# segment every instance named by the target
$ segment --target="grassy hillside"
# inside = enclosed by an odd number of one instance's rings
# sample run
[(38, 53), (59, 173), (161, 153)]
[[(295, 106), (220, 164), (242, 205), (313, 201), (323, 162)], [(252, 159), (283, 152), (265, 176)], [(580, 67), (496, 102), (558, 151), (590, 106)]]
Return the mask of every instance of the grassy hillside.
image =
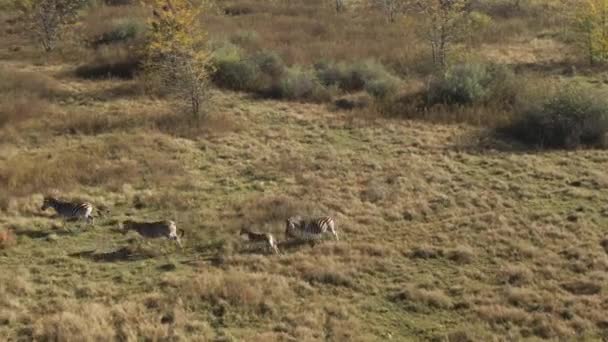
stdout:
[[(254, 95), (214, 89), (210, 117), (198, 121), (179, 113), (170, 98), (146, 96), (139, 79), (82, 79), (74, 72), (80, 63), (57, 51), (48, 60), (39, 56), (32, 44), (14, 52), (15, 34), (1, 44), (0, 77), (0, 231), (11, 231), (0, 235), (0, 340), (78, 340), (285, 341), (371, 341), (599, 340), (608, 336), (607, 302), (608, 240), (604, 228), (608, 222), (608, 152), (603, 150), (535, 151), (510, 141), (499, 140), (482, 127), (382, 117), (373, 107), (344, 111), (329, 103), (315, 104), (263, 99)], [(293, 215), (332, 215), (336, 220), (341, 241), (328, 240), (314, 247), (284, 241), (284, 219)], [(68, 223), (69, 230), (49, 211), (40, 211), (44, 194), (89, 201), (102, 211), (94, 225)], [(133, 233), (121, 234), (120, 222), (127, 219), (144, 220), (172, 219), (186, 232), (183, 250), (166, 240), (143, 241)], [(561, 42), (550, 40), (545, 46), (513, 41), (527, 57), (522, 62), (492, 46), (481, 53), (497, 54), (516, 64), (533, 63), (542, 78), (562, 70), (543, 58)], [(273, 233), (280, 242), (281, 255), (268, 255), (248, 248), (237, 234), (242, 226)], [(217, 15), (210, 26), (214, 38), (224, 25), (246, 25), (238, 20), (258, 20), (255, 14), (234, 18)], [(304, 53), (286, 62), (308, 64), (318, 57)], [(419, 83), (424, 77), (416, 75), (405, 82)]]

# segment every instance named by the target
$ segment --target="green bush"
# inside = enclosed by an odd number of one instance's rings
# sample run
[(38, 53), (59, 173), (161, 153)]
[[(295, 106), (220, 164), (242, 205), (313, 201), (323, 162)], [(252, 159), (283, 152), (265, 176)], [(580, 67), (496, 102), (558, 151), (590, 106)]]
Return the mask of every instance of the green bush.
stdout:
[(225, 44), (217, 49), (214, 53), (212, 60), (215, 70), (213, 74), (213, 81), (217, 86), (229, 89), (236, 90), (247, 91), (252, 89), (256, 79), (258, 78), (260, 71), (258, 67), (250, 60), (243, 59), (241, 50), (237, 47), (231, 44)]
[(327, 86), (337, 86), (344, 91), (358, 91), (368, 88), (378, 88), (378, 85), (370, 87), (370, 83), (384, 83), (385, 86), (391, 83), (397, 84), (397, 78), (393, 76), (387, 71), (383, 65), (373, 61), (366, 61), (349, 65), (342, 63), (334, 63), (322, 62), (315, 65), (316, 74), (321, 83)]
[(461, 64), (453, 67), (448, 70), (442, 75), (431, 82), (427, 94), (427, 103), (432, 104), (469, 105), (493, 102), (495, 103), (512, 104), (516, 97), (518, 85), (512, 72), (505, 67), (481, 64)]
[(282, 98), (293, 100), (299, 100), (324, 101), (329, 100), (330, 94), (328, 90), (317, 78), (313, 71), (296, 68), (289, 68), (286, 73), (279, 83), (278, 88), (278, 95)]
[(248, 57), (244, 57), (240, 49), (233, 45), (226, 45), (217, 49), (213, 57), (213, 63), (215, 68), (213, 79), (216, 85), (228, 89), (253, 92), (267, 96), (277, 96), (277, 90), (278, 84), (285, 73), (286, 68), (284, 62), (276, 53), (264, 51), (259, 52)]
[(608, 98), (606, 93), (581, 84), (572, 84), (564, 87), (541, 101), (535, 101), (524, 105), (519, 118), (506, 128), (505, 132), (511, 136), (526, 143), (540, 147), (557, 148), (574, 148), (581, 145), (592, 146), (598, 146), (603, 145), (605, 136), (608, 131)]
[(365, 87), (366, 92), (372, 96), (377, 99), (385, 99), (389, 98), (397, 93), (398, 83), (394, 78), (384, 78), (380, 79), (373, 80), (367, 83)]
[(396, 93), (399, 85), (399, 79), (386, 70), (383, 65), (372, 61), (367, 61), (349, 65), (342, 63), (331, 63), (323, 62), (315, 65), (315, 69), (317, 77), (322, 84), (328, 87), (336, 87), (343, 91), (357, 91), (364, 90), (377, 99), (384, 99), (388, 98)]

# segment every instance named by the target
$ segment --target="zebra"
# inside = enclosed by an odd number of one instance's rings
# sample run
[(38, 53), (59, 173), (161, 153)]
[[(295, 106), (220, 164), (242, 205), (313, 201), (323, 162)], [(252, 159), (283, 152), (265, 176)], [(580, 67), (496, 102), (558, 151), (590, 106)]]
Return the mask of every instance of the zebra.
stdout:
[[(160, 238), (165, 237), (168, 239), (177, 241), (176, 242), (181, 249), (182, 246), (180, 238), (184, 236), (185, 232), (181, 229), (177, 229), (175, 222), (170, 220), (166, 220), (153, 222), (138, 222), (130, 220), (123, 221), (123, 234), (127, 233), (131, 230), (135, 231), (144, 238)], [(178, 235), (178, 230), (180, 234)]]
[(49, 208), (53, 208), (59, 216), (66, 220), (86, 220), (89, 224), (93, 223), (93, 218), (92, 213), (93, 209), (93, 205), (87, 202), (67, 202), (58, 200), (50, 196), (46, 196), (43, 200), (43, 205), (41, 206), (41, 210), (44, 211)]
[(332, 234), (336, 241), (339, 241), (338, 235), (335, 226), (335, 222), (333, 218), (328, 216), (307, 220), (305, 220), (300, 216), (292, 216), (286, 220), (286, 229), (285, 234), (287, 238), (293, 238), (300, 240), (310, 241), (311, 245), (322, 238), (323, 234), (329, 231)]
[(276, 254), (280, 254), (276, 241), (271, 233), (257, 233), (245, 228), (242, 228), (239, 234), (241, 236), (246, 237), (248, 241), (254, 244), (263, 244), (269, 251), (273, 251)]

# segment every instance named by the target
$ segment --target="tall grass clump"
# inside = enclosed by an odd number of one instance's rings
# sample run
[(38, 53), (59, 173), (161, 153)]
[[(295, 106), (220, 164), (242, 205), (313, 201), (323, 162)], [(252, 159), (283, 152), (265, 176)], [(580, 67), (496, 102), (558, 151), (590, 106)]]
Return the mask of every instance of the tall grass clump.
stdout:
[(523, 142), (537, 147), (556, 148), (575, 148), (581, 146), (603, 146), (605, 142), (605, 137), (608, 132), (608, 95), (605, 91), (593, 88), (590, 86), (577, 83), (571, 83), (561, 87), (544, 97), (530, 99), (521, 105), (517, 119), (504, 130), (507, 134)]

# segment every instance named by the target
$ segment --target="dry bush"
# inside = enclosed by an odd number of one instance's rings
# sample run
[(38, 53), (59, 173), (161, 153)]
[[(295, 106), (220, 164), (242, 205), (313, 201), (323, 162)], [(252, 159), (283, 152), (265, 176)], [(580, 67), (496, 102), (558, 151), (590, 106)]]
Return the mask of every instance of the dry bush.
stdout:
[(17, 93), (24, 94), (33, 94), (42, 97), (49, 98), (63, 94), (58, 88), (60, 86), (57, 82), (48, 76), (41, 74), (32, 72), (12, 70), (5, 67), (0, 67), (0, 77), (3, 81), (0, 85), (0, 93), (4, 94), (9, 93), (13, 94)]
[(516, 266), (508, 265), (499, 271), (498, 275), (498, 279), (500, 283), (507, 284), (514, 286), (520, 286), (528, 284), (533, 278), (532, 271), (525, 266), (521, 265)]
[(0, 68), (0, 79), (4, 80), (0, 86), (0, 128), (8, 124), (15, 124), (32, 118), (45, 116), (54, 111), (54, 106), (48, 101), (54, 97), (62, 95), (56, 82), (47, 76), (37, 74), (30, 72), (23, 72)]
[(140, 69), (143, 56), (141, 50), (145, 42), (147, 11), (141, 6), (132, 5), (128, 6), (110, 7), (105, 6), (97, 7), (91, 7), (86, 13), (83, 19), (83, 25), (79, 26), (79, 34), (90, 49), (85, 58), (85, 63), (80, 65), (75, 71), (76, 76), (84, 78), (103, 78), (108, 77), (133, 78)]
[(146, 29), (146, 20), (148, 16), (148, 11), (142, 6), (130, 5), (132, 6), (98, 6), (92, 7), (87, 11), (82, 20), (82, 24), (79, 28), (79, 32), (86, 44), (95, 49), (102, 45), (113, 44), (127, 44), (133, 46), (141, 46), (145, 37)]
[(279, 302), (293, 295), (286, 277), (279, 276), (261, 273), (253, 273), (242, 270), (232, 269), (227, 271), (213, 270), (201, 270), (194, 280), (190, 278), (178, 284), (179, 292), (186, 296), (190, 296), (194, 298), (203, 298), (213, 303), (225, 301), (235, 306), (248, 306), (253, 307), (265, 304), (268, 305), (273, 301)]
[[(166, 182), (181, 174), (183, 168), (175, 161), (167, 160), (163, 152), (159, 151), (158, 142), (153, 136), (148, 135), (144, 137), (120, 136), (93, 144), (78, 147), (66, 146), (55, 149), (52, 153), (42, 152), (16, 155), (8, 159), (6, 164), (0, 170), (0, 180), (8, 193), (17, 196), (43, 192), (53, 189), (68, 190), (82, 186), (101, 186), (111, 189), (120, 189), (123, 184), (142, 180), (155, 182)], [(123, 152), (121, 159), (114, 156), (117, 149)], [(137, 144), (132, 144), (137, 139)]]
[[(428, 53), (415, 35), (412, 23), (404, 25), (391, 25), (386, 23), (382, 13), (361, 8), (354, 16), (336, 16), (333, 11), (317, 1), (298, 1), (266, 3), (239, 1), (227, 1), (223, 8), (234, 16), (209, 15), (206, 21), (212, 36), (236, 35), (244, 26), (261, 38), (253, 46), (247, 42), (242, 46), (249, 50), (256, 48), (263, 50), (276, 51), (288, 65), (298, 64), (304, 66), (310, 66), (322, 60), (343, 61), (358, 61), (381, 56), (382, 63), (392, 66), (404, 73), (415, 73), (421, 70), (425, 72), (429, 70)], [(402, 41), (409, 41), (406, 47)]]
[(450, 260), (458, 264), (468, 264), (473, 262), (475, 258), (475, 252), (471, 247), (467, 246), (460, 246), (446, 251), (446, 257)]
[(218, 113), (210, 113), (201, 118), (195, 118), (177, 113), (173, 112), (171, 113), (162, 113), (151, 120), (152, 127), (164, 133), (187, 138), (196, 138), (201, 136), (220, 135), (230, 132), (238, 131), (242, 129), (242, 125), (232, 117)]
[(441, 290), (431, 290), (415, 287), (410, 285), (391, 297), (393, 301), (407, 303), (410, 309), (416, 310), (421, 305), (439, 309), (448, 309), (452, 307), (452, 299)]
[(546, 312), (552, 311), (553, 307), (553, 299), (544, 298), (536, 291), (532, 289), (522, 288), (508, 288), (505, 292), (505, 296), (509, 304), (517, 307), (522, 308), (529, 312), (538, 310)]
[(522, 326), (531, 320), (531, 315), (522, 309), (499, 305), (486, 305), (488, 306), (483, 306), (476, 309), (477, 313), (480, 317), (482, 319), (492, 324), (503, 325), (514, 324)]
[[(197, 321), (187, 317), (181, 302), (171, 302), (160, 296), (151, 296), (140, 301), (128, 301), (111, 307), (103, 304), (93, 303), (82, 304), (70, 303), (65, 303), (66, 309), (61, 312), (45, 316), (35, 322), (33, 332), (34, 340), (57, 341), (95, 341), (118, 340), (128, 341), (140, 339), (151, 340), (164, 340), (184, 338), (192, 334), (205, 338), (212, 338), (213, 334), (210, 327), (204, 322)], [(171, 329), (167, 329), (167, 322), (172, 322)]]
[(415, 246), (409, 254), (410, 258), (430, 259), (434, 259), (439, 258), (444, 256), (444, 252), (443, 249), (432, 246), (426, 245), (419, 246)]
[(119, 161), (109, 162), (101, 155), (94, 155), (87, 151), (67, 151), (63, 150), (50, 157), (46, 155), (15, 156), (9, 160), (7, 165), (0, 172), (7, 190), (14, 195), (24, 195), (44, 191), (55, 188), (66, 190), (78, 185), (91, 186), (101, 185), (110, 186), (118, 186), (135, 178), (138, 174), (138, 167), (133, 161)]
[(0, 128), (1, 128), (7, 125), (16, 125), (21, 122), (34, 118), (42, 117), (51, 113), (54, 111), (54, 106), (50, 104), (47, 100), (41, 98), (35, 95), (25, 95), (21, 94), (16, 96), (7, 96), (2, 94), (0, 97)]
[(318, 264), (314, 264), (306, 262), (302, 262), (296, 265), (303, 279), (312, 284), (319, 284), (322, 286), (329, 285), (346, 287), (351, 288), (355, 288), (355, 282), (354, 277), (345, 270), (343, 265), (340, 265), (333, 262), (326, 258), (318, 257)]
[(0, 231), (0, 250), (2, 249), (6, 249), (15, 245), (16, 243), (16, 239), (14, 234), (11, 230), (7, 229), (4, 229)]

